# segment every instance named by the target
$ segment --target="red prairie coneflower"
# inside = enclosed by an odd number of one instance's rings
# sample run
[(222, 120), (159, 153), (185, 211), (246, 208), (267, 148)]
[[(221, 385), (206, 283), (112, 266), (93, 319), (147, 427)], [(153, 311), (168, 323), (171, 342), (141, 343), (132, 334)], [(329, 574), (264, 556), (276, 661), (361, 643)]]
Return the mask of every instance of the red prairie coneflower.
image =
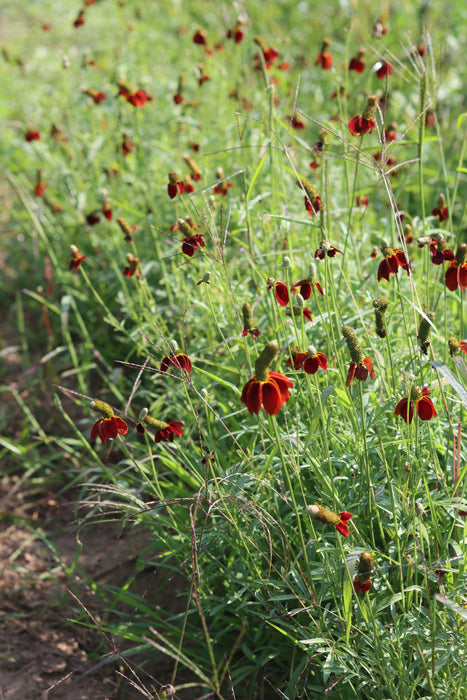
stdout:
[(368, 357), (364, 357), (361, 347), (355, 332), (350, 326), (344, 325), (342, 328), (342, 333), (346, 341), (351, 357), (351, 361), (346, 382), (347, 387), (351, 384), (354, 379), (365, 381), (369, 375), (372, 380), (376, 375), (374, 369), (372, 360)]
[(172, 366), (185, 371), (190, 374), (192, 370), (192, 362), (188, 356), (180, 351), (175, 340), (169, 342), (170, 354), (162, 359), (160, 369), (161, 372), (165, 372)]
[(387, 76), (391, 75), (393, 71), (393, 69), (392, 65), (388, 62), (382, 62), (377, 69), (376, 72), (377, 77), (382, 80), (383, 79)]
[(357, 575), (355, 577), (353, 583), (354, 589), (357, 594), (361, 592), (364, 593), (368, 591), (371, 587), (371, 574), (373, 573), (374, 565), (374, 557), (372, 553), (364, 550), (360, 555)]
[(325, 354), (321, 352), (318, 352), (314, 346), (310, 345), (305, 353), (299, 353), (294, 356), (294, 369), (298, 370), (302, 368), (308, 374), (315, 374), (319, 368), (327, 371), (327, 358)]
[(445, 195), (441, 192), (438, 198), (436, 206), (432, 211), (432, 215), (437, 217), (440, 223), (448, 219), (448, 209), (446, 204)]
[(379, 282), (383, 278), (389, 281), (391, 275), (396, 275), (400, 266), (409, 274), (409, 266), (404, 251), (396, 248), (394, 249), (387, 245), (386, 241), (383, 241), (381, 245), (381, 251), (384, 257), (380, 263), (378, 269), (377, 278)]
[(467, 243), (460, 243), (457, 248), (455, 259), (450, 262), (450, 267), (446, 270), (445, 279), (445, 283), (449, 290), (454, 291), (459, 287), (463, 290), (467, 288)]
[(175, 171), (170, 171), (168, 175), (169, 181), (167, 187), (167, 191), (170, 198), (173, 199), (177, 196), (178, 192), (181, 196), (184, 192), (184, 184), (183, 182)]
[(241, 396), (241, 402), (245, 404), (250, 414), (258, 414), (262, 405), (269, 415), (276, 415), (280, 410), (283, 404), (287, 402), (290, 397), (289, 390), (293, 387), (293, 383), (286, 377), (279, 373), (271, 371), (268, 369), (274, 360), (279, 350), (277, 341), (270, 341), (264, 348), (255, 363), (255, 375), (245, 384)]
[(91, 408), (101, 414), (102, 418), (97, 421), (93, 426), (91, 432), (91, 440), (95, 440), (98, 436), (104, 444), (108, 440), (116, 438), (118, 434), (125, 435), (128, 431), (128, 427), (125, 421), (119, 417), (115, 415), (113, 410), (109, 405), (102, 401), (98, 400), (93, 400), (91, 403)]
[(320, 52), (317, 57), (315, 63), (317, 65), (321, 65), (323, 70), (329, 70), (332, 66), (333, 62), (333, 58), (331, 54), (328, 49), (331, 44), (330, 39), (326, 38), (323, 40)]
[(316, 266), (313, 262), (309, 264), (309, 273), (307, 278), (300, 281), (293, 285), (292, 290), (295, 291), (299, 287), (299, 292), (302, 296), (305, 301), (310, 298), (313, 286), (319, 293), (324, 296), (324, 293), (321, 286), (316, 278)]
[(243, 320), (243, 329), (242, 336), (244, 337), (250, 334), (256, 338), (262, 334), (254, 322), (252, 316), (250, 303), (246, 302), (242, 306)]
[(354, 71), (358, 73), (362, 73), (365, 67), (365, 63), (363, 59), (366, 53), (366, 49), (359, 49), (357, 56), (351, 57), (348, 68), (349, 71)]
[(349, 535), (349, 529), (347, 523), (353, 516), (353, 514), (349, 512), (343, 512), (336, 514), (327, 508), (320, 505), (310, 505), (305, 508), (305, 512), (309, 514), (312, 518), (312, 519), (328, 525), (334, 526), (339, 533), (346, 537)]
[(141, 278), (141, 273), (139, 267), (140, 263), (140, 259), (129, 252), (126, 257), (128, 265), (124, 268), (123, 273), (124, 276), (129, 277), (135, 276), (137, 279)]
[(323, 260), (326, 256), (330, 257), (334, 257), (337, 253), (344, 254), (340, 250), (331, 245), (328, 240), (322, 240), (319, 246), (314, 255), (315, 259)]
[(452, 358), (457, 352), (461, 351), (467, 354), (467, 340), (458, 341), (455, 337), (450, 337), (448, 340), (449, 351)]
[(355, 115), (349, 122), (348, 127), (352, 136), (361, 136), (369, 131), (371, 132), (376, 126), (374, 115), (376, 111), (378, 100), (377, 96), (370, 96), (368, 99), (367, 104), (362, 114)]
[(71, 257), (68, 269), (70, 270), (74, 269), (79, 270), (82, 263), (86, 258), (79, 250), (74, 244), (70, 246)]
[(443, 234), (439, 232), (431, 241), (429, 246), (431, 255), (431, 262), (436, 265), (441, 265), (444, 261), (450, 262), (456, 259), (455, 258), (453, 251), (449, 249)]
[(166, 422), (159, 420), (147, 415), (147, 410), (145, 408), (140, 414), (138, 423), (136, 425), (137, 433), (144, 434), (147, 430), (153, 434), (156, 443), (165, 442), (174, 442), (174, 435), (181, 437), (183, 433), (184, 425), (181, 421), (174, 421)]
[(412, 386), (409, 398), (405, 397), (398, 402), (394, 412), (394, 416), (400, 416), (406, 423), (411, 424), (413, 417), (415, 404), (417, 415), (422, 421), (430, 420), (438, 415), (432, 402), (428, 397), (430, 393), (426, 386), (421, 389), (416, 386)]
[(273, 278), (267, 278), (267, 290), (274, 289), (274, 295), (278, 303), (282, 306), (286, 306), (289, 302), (289, 295), (287, 285), (283, 282), (277, 281)]

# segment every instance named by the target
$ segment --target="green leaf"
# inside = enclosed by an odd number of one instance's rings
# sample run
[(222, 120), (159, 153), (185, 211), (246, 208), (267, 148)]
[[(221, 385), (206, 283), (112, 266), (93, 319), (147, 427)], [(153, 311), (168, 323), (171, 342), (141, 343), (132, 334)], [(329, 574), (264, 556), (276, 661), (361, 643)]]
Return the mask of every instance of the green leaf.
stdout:
[(456, 392), (466, 408), (467, 408), (467, 391), (461, 384), (451, 371), (443, 362), (433, 360), (429, 362), (433, 367), (439, 371), (446, 380), (453, 388)]

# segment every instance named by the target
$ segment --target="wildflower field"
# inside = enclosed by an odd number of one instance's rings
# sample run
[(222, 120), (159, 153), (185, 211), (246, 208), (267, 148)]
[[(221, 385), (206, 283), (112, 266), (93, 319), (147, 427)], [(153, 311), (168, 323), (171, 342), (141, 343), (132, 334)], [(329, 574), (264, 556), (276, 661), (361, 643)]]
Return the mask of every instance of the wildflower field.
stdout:
[[(48, 527), (30, 518), (27, 527), (55, 553), (54, 567), (67, 575), (69, 595), (61, 623), (95, 633), (86, 668), (105, 663), (122, 681), (114, 695), (94, 693), (93, 698), (312, 698), (382, 700), (467, 697), (467, 465), (461, 427), (467, 411), (467, 250), (465, 149), (467, 134), (466, 8), (462, 2), (371, 3), (365, 0), (221, 3), (212, 1), (6, 0), (1, 10), (1, 138), (2, 344), (0, 435), (3, 491), (22, 490), (28, 498), (73, 504), (77, 536), (117, 522), (121, 538), (134, 537), (134, 567), (124, 583), (101, 582), (60, 561)], [(1, 519), (8, 524), (24, 516), (5, 509)], [(94, 597), (84, 603), (83, 582)]]

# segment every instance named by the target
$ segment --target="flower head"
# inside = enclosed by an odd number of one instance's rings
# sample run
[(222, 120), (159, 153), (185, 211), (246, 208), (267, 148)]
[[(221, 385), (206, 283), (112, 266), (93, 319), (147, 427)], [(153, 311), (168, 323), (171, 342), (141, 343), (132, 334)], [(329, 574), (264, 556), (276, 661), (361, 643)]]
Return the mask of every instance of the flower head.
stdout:
[(451, 357), (453, 357), (457, 352), (462, 351), (467, 354), (467, 340), (458, 341), (455, 337), (450, 337), (448, 340), (448, 344)]
[(456, 259), (453, 252), (448, 247), (444, 235), (440, 232), (435, 237), (431, 239), (431, 242), (429, 246), (431, 254), (431, 262), (436, 265), (441, 265), (445, 261), (450, 262)]
[(182, 253), (190, 257), (194, 254), (199, 247), (205, 247), (204, 237), (203, 239), (204, 234), (197, 234), (189, 222), (180, 218), (177, 223), (180, 230), (185, 235), (184, 238), (180, 239), (182, 243)]
[(243, 30), (243, 26), (245, 23), (243, 19), (239, 18), (236, 23), (234, 29), (227, 29), (226, 37), (233, 40), (236, 44), (240, 44), (243, 39), (244, 35)]
[(138, 433), (143, 434), (147, 430), (154, 434), (155, 442), (174, 442), (174, 435), (181, 437), (183, 433), (184, 425), (181, 421), (172, 421), (168, 423), (154, 418), (146, 414), (137, 424), (136, 427)]
[(199, 168), (196, 162), (190, 154), (184, 154), (183, 157), (184, 160), (190, 169), (192, 179), (196, 181), (200, 180), (202, 176)]
[(359, 49), (357, 56), (352, 57), (349, 63), (348, 71), (354, 71), (358, 73), (362, 73), (365, 67), (365, 63), (363, 59), (366, 53), (366, 49)]
[(269, 371), (269, 367), (274, 360), (279, 350), (277, 341), (270, 341), (264, 348), (255, 363), (255, 375), (247, 382), (243, 388), (241, 396), (241, 402), (245, 404), (250, 414), (257, 414), (262, 406), (269, 415), (275, 415), (279, 412), (282, 405), (290, 399), (289, 389), (293, 387), (293, 383), (286, 377), (280, 373)]
[(302, 280), (293, 285), (293, 292), (299, 287), (299, 291), (302, 296), (305, 301), (310, 298), (313, 286), (319, 293), (324, 296), (324, 293), (321, 286), (316, 278), (316, 267), (315, 263), (310, 263), (309, 268), (309, 273), (307, 278)]
[(344, 254), (340, 250), (331, 245), (328, 240), (322, 240), (319, 246), (314, 255), (315, 259), (323, 260), (326, 256), (330, 257), (334, 257), (337, 253)]
[(91, 431), (91, 440), (95, 440), (98, 436), (104, 444), (107, 440), (116, 438), (118, 434), (125, 435), (128, 431), (128, 426), (124, 420), (114, 414), (113, 410), (109, 405), (102, 401), (96, 400), (91, 401), (91, 408), (95, 410), (103, 416), (103, 417), (94, 424)]
[(247, 302), (245, 302), (242, 307), (243, 319), (243, 329), (242, 336), (244, 337), (250, 334), (256, 338), (262, 334), (254, 322), (252, 316), (250, 304)]
[(303, 368), (307, 374), (315, 374), (319, 368), (327, 371), (327, 358), (325, 354), (317, 351), (314, 346), (309, 346), (306, 353), (297, 353), (294, 358), (294, 369), (298, 369)]
[[(266, 69), (269, 69), (275, 61), (279, 55), (279, 53), (276, 49), (267, 46), (263, 39), (259, 36), (255, 36), (254, 41), (259, 47), (262, 53), (263, 58)], [(260, 63), (258, 67), (260, 67)]]
[(332, 66), (333, 62), (333, 58), (331, 54), (328, 50), (332, 42), (327, 38), (323, 39), (323, 40), (320, 52), (317, 57), (315, 63), (316, 65), (320, 64), (323, 70), (329, 70)]
[(381, 338), (386, 338), (386, 332), (385, 315), (387, 310), (389, 306), (389, 300), (386, 296), (381, 296), (373, 301), (373, 306), (375, 310), (375, 321), (376, 331), (377, 335)]
[(416, 386), (412, 386), (409, 398), (405, 397), (398, 402), (394, 412), (395, 416), (400, 416), (406, 423), (410, 424), (413, 418), (415, 405), (417, 414), (420, 419), (426, 421), (436, 417), (437, 413), (432, 402), (428, 397), (430, 393), (426, 386), (421, 389)]
[(129, 277), (136, 276), (138, 279), (141, 278), (141, 273), (139, 268), (140, 262), (140, 258), (136, 257), (131, 253), (128, 253), (126, 257), (128, 265), (124, 268), (123, 273), (124, 276)]
[(361, 381), (365, 381), (369, 375), (371, 379), (374, 379), (376, 375), (374, 371), (372, 360), (368, 357), (363, 357), (363, 353), (359, 342), (355, 332), (351, 327), (344, 325), (342, 328), (342, 333), (346, 341), (351, 357), (351, 361), (346, 382), (347, 388), (355, 378)]
[(99, 104), (104, 101), (106, 100), (107, 96), (104, 92), (93, 89), (88, 88), (83, 90), (83, 93), (87, 95), (92, 99), (95, 104)]
[(29, 142), (36, 140), (40, 140), (40, 135), (38, 131), (29, 128), (25, 134), (25, 139), (28, 143)]
[(320, 211), (323, 207), (320, 196), (316, 191), (312, 184), (305, 178), (299, 178), (296, 183), (301, 189), (305, 191), (305, 195), (304, 199), (305, 207), (310, 216), (312, 217)]
[(364, 550), (360, 555), (358, 568), (358, 572), (354, 579), (353, 583), (354, 589), (357, 594), (361, 592), (364, 593), (370, 589), (371, 585), (371, 577), (374, 567), (374, 557), (372, 553)]
[(437, 217), (439, 219), (440, 223), (448, 219), (448, 209), (446, 204), (445, 195), (441, 193), (438, 198), (436, 206), (432, 211), (432, 215)]
[(349, 529), (347, 523), (353, 516), (353, 514), (349, 512), (343, 512), (336, 514), (330, 510), (320, 505), (310, 505), (305, 508), (305, 510), (313, 519), (328, 525), (334, 526), (339, 533), (346, 537), (349, 535)]
[(192, 370), (192, 362), (188, 356), (180, 351), (176, 342), (177, 341), (170, 341), (169, 346), (171, 351), (169, 355), (164, 357), (161, 362), (160, 371), (163, 372), (167, 371), (171, 365), (177, 368), (186, 371), (189, 375)]
[(168, 194), (171, 199), (174, 199), (177, 195), (177, 191), (181, 196), (184, 191), (184, 184), (175, 171), (170, 171), (168, 175), (169, 181), (167, 188)]
[(267, 290), (274, 289), (274, 295), (278, 303), (282, 306), (286, 306), (289, 302), (289, 295), (287, 285), (283, 282), (277, 281), (273, 278), (268, 278), (267, 283)]
[(374, 117), (379, 99), (375, 96), (370, 96), (368, 99), (367, 104), (362, 114), (355, 115), (350, 121), (348, 125), (351, 135), (362, 136), (365, 132), (371, 131), (376, 127), (376, 123)]
[(124, 133), (122, 136), (121, 147), (123, 156), (126, 156), (132, 153), (135, 149), (135, 143), (133, 142), (132, 141), (127, 133)]
[(117, 96), (123, 96), (125, 100), (135, 107), (144, 107), (147, 102), (152, 101), (152, 97), (147, 94), (144, 89), (133, 90), (131, 86), (127, 82), (123, 80), (119, 80), (116, 85), (120, 88)]
[(400, 266), (409, 274), (409, 266), (404, 251), (396, 248), (394, 249), (388, 246), (383, 242), (381, 249), (384, 258), (380, 263), (378, 269), (377, 278), (379, 282), (383, 278), (389, 281), (391, 275), (396, 275)]
[(457, 248), (455, 259), (450, 261), (450, 265), (445, 274), (445, 283), (449, 290), (454, 291), (459, 287), (462, 289), (467, 289), (467, 243), (460, 243)]
[(81, 264), (86, 258), (79, 250), (75, 245), (71, 245), (70, 248), (71, 256), (71, 260), (70, 260), (68, 269), (70, 270), (74, 269), (79, 270)]
[(382, 80), (383, 79), (387, 76), (391, 75), (393, 71), (393, 66), (388, 62), (382, 62), (382, 64), (377, 68), (376, 73), (377, 77)]
[(431, 330), (432, 324), (435, 318), (435, 313), (432, 311), (428, 311), (425, 315), (421, 317), (417, 338), (420, 348), (425, 355), (428, 354), (428, 349), (430, 345), (429, 334)]
[(213, 189), (216, 194), (220, 194), (226, 196), (228, 192), (228, 189), (234, 187), (233, 183), (228, 182), (224, 180), (225, 174), (222, 168), (218, 167), (216, 171), (216, 177), (220, 181), (215, 185)]

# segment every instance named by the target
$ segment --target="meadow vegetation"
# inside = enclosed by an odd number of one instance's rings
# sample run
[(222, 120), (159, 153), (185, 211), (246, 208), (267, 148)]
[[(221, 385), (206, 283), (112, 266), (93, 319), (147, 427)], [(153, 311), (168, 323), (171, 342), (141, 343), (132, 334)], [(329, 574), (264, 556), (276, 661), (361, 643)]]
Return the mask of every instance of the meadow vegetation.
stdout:
[[(82, 525), (97, 528), (104, 519), (120, 519), (123, 528), (147, 533), (135, 568), (158, 573), (158, 585), (141, 597), (130, 587), (95, 586), (102, 609), (113, 613), (98, 619), (78, 608), (74, 624), (98, 627), (122, 645), (125, 671), (142, 697), (175, 697), (372, 699), (467, 697), (466, 631), (467, 465), (460, 433), (467, 406), (466, 327), (467, 250), (465, 152), (466, 128), (465, 6), (444, 1), (376, 4), (361, 0), (284, 2), (84, 2), (4, 2), (2, 132), (1, 151), (7, 183), (2, 187), (3, 301), (6, 323), (2, 354), (17, 360), (2, 369), (1, 454), (5, 480), (20, 475), (31, 491), (53, 490), (61, 497), (75, 499)], [(153, 672), (162, 657), (174, 661), (169, 677), (161, 679)], [(181, 573), (185, 586), (174, 588), (173, 575)], [(172, 586), (177, 606), (165, 603)]]

